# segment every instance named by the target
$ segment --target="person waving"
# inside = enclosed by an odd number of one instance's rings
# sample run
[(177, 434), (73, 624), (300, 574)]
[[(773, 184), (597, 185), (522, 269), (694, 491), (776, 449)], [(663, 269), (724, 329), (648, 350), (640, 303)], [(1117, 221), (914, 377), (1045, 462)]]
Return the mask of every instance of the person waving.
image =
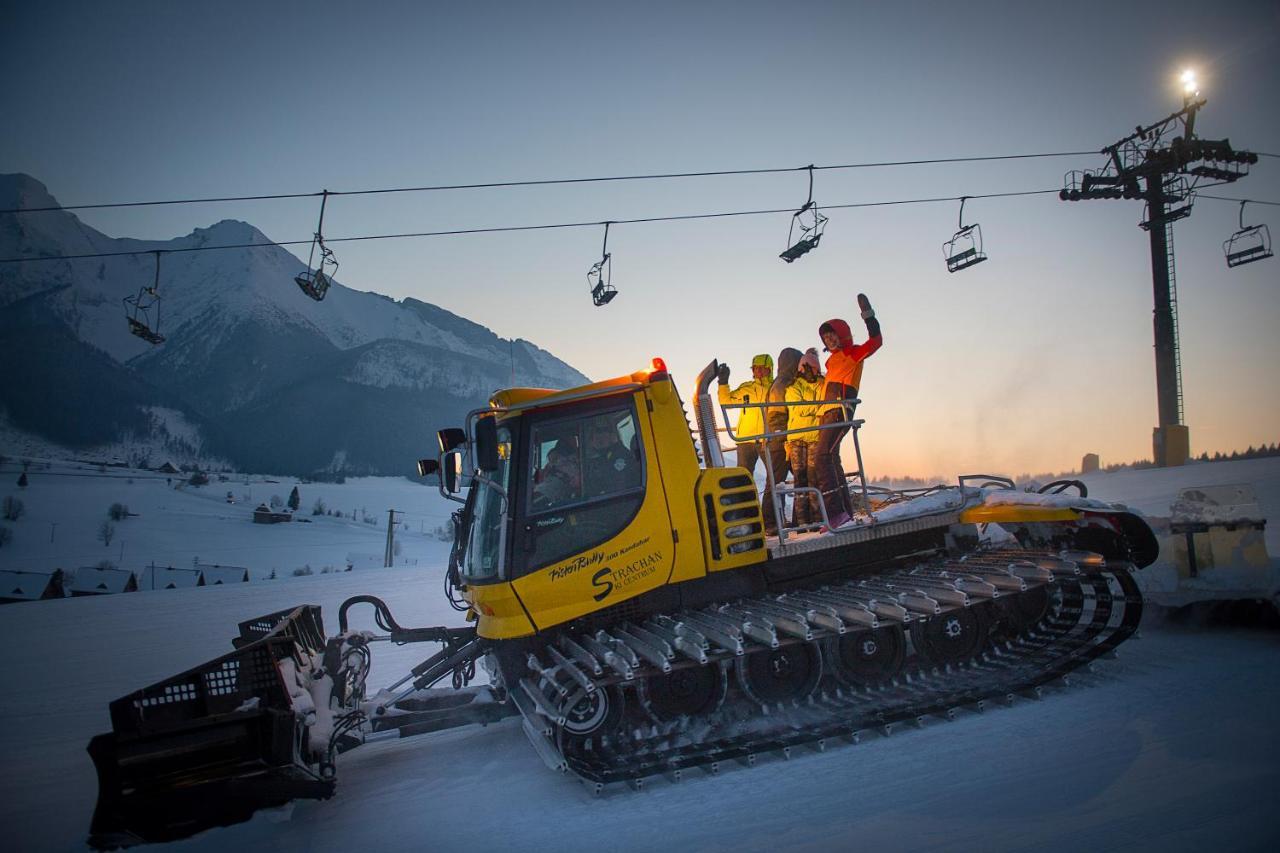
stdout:
[[(855, 399), (861, 385), (864, 361), (882, 347), (883, 341), (880, 325), (866, 295), (859, 293), (857, 298), (869, 339), (864, 343), (855, 345), (849, 324), (841, 319), (831, 319), (819, 326), (819, 334), (829, 355), (826, 363), (826, 375), (820, 396), (824, 402)], [(816, 465), (820, 489), (827, 515), (833, 529), (848, 523), (852, 515), (847, 486), (839, 461), (840, 443), (851, 427), (847, 425), (820, 430), (816, 447)], [(851, 404), (830, 403), (822, 409), (819, 424), (826, 425), (852, 420), (855, 406)]]

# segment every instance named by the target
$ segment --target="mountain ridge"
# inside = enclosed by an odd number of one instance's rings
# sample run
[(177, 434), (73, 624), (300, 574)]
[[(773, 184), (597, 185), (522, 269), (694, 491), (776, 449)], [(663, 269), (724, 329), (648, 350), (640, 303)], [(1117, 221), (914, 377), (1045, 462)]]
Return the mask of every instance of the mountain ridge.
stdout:
[[(202, 450), (238, 464), (289, 460), (279, 473), (401, 473), (434, 445), (433, 429), (459, 424), (466, 411), (483, 405), (494, 390), (512, 385), (563, 388), (588, 383), (587, 377), (529, 340), (505, 340), (483, 325), (411, 296), (401, 301), (334, 282), (322, 303), (309, 299), (292, 281), (306, 266), (282, 247), (214, 249), (210, 247), (271, 242), (251, 223), (228, 218), (167, 241), (112, 238), (86, 225), (68, 211), (0, 215), (0, 258), (130, 252), (116, 257), (0, 264), (0, 327), (9, 329), (2, 349), (10, 368), (0, 380), (0, 408), (11, 423), (38, 436), (117, 441), (158, 421), (147, 413), (154, 407), (177, 411), (202, 433)], [(167, 339), (155, 347), (128, 333), (124, 300), (155, 282), (159, 257), (159, 309), (145, 319)], [(58, 206), (44, 184), (25, 174), (0, 174), (0, 209)], [(97, 404), (93, 412), (48, 402), (58, 395), (91, 395)], [(92, 394), (75, 378), (75, 363), (94, 364)], [(103, 428), (78, 428), (67, 419), (101, 420)], [(341, 423), (324, 410), (337, 408)]]

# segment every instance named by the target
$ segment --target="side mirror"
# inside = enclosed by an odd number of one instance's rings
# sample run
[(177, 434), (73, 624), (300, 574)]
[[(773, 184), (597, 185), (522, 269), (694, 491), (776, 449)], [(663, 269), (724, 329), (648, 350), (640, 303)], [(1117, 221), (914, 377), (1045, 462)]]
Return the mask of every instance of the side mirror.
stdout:
[(442, 470), (444, 486), (446, 491), (451, 494), (458, 492), (459, 473), (462, 463), (462, 454), (455, 452), (447, 454), (444, 458), (445, 462)]
[(459, 428), (447, 428), (438, 430), (437, 435), (441, 454), (447, 453), (457, 447), (466, 443), (466, 435), (464, 430)]
[(479, 418), (475, 426), (475, 448), (477, 468), (482, 471), (490, 472), (498, 470), (500, 463), (498, 448), (496, 419), (491, 416)]
[(417, 461), (417, 469), (419, 477), (426, 477), (440, 472), (440, 465), (438, 461), (433, 459), (421, 459)]

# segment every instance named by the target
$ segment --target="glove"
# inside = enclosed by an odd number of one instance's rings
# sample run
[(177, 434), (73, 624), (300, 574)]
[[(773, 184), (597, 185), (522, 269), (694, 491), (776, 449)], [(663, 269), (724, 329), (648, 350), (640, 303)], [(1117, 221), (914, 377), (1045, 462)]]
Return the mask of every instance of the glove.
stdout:
[(861, 315), (866, 325), (869, 337), (876, 337), (881, 335), (880, 325), (871, 306), (869, 300), (865, 294), (858, 294), (857, 298), (859, 306), (861, 310)]
[(723, 385), (727, 385), (728, 383), (730, 372), (730, 367), (726, 364), (721, 364), (719, 367), (717, 372), (718, 384)]
[(859, 307), (861, 310), (861, 315), (864, 321), (875, 317), (875, 313), (871, 306), (868, 297), (864, 294), (858, 294), (857, 299)]

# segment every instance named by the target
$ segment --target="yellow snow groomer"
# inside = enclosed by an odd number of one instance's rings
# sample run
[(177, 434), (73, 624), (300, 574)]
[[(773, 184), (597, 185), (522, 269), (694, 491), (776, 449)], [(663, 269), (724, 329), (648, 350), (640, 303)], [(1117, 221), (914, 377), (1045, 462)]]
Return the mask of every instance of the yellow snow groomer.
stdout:
[[(806, 490), (778, 483), (764, 507), (751, 473), (725, 463), (710, 386), (718, 366), (714, 360), (698, 377), (693, 427), (666, 367), (656, 358), (650, 369), (572, 390), (509, 389), (469, 416), (463, 428), (440, 431), (440, 456), (420, 463), (422, 473), (439, 473), (442, 494), (459, 503), (444, 590), (470, 626), (403, 629), (382, 600), (362, 595), (341, 605), (338, 634), (326, 638), (318, 607), (306, 606), (244, 622), (233, 653), (112, 703), (113, 730), (89, 745), (101, 777), (91, 842), (100, 845), (175, 838), (299, 796), (324, 797), (333, 790), (337, 754), (366, 741), (516, 716), (543, 761), (597, 789), (686, 771), (829, 742), (1019, 696), (1038, 697), (1043, 687), (1113, 650), (1137, 629), (1142, 600), (1129, 570), (1152, 562), (1158, 547), (1146, 523), (1121, 508), (1088, 499), (1081, 483), (1054, 483), (1042, 493), (1018, 492), (1010, 481), (988, 475), (962, 476), (956, 485), (912, 492), (872, 493), (863, 474), (858, 419), (826, 425), (850, 428), (858, 465), (848, 480), (862, 514), (834, 532), (787, 524), (788, 502)], [(372, 694), (364, 688), (372, 642), (439, 642), (443, 648), (388, 688)], [(349, 609), (372, 606), (379, 633), (350, 628)], [(722, 421), (737, 441), (785, 439), (785, 433), (735, 436), (726, 406)], [(773, 513), (780, 534), (765, 537), (763, 512)], [(487, 684), (467, 687), (479, 663), (488, 673)]]

